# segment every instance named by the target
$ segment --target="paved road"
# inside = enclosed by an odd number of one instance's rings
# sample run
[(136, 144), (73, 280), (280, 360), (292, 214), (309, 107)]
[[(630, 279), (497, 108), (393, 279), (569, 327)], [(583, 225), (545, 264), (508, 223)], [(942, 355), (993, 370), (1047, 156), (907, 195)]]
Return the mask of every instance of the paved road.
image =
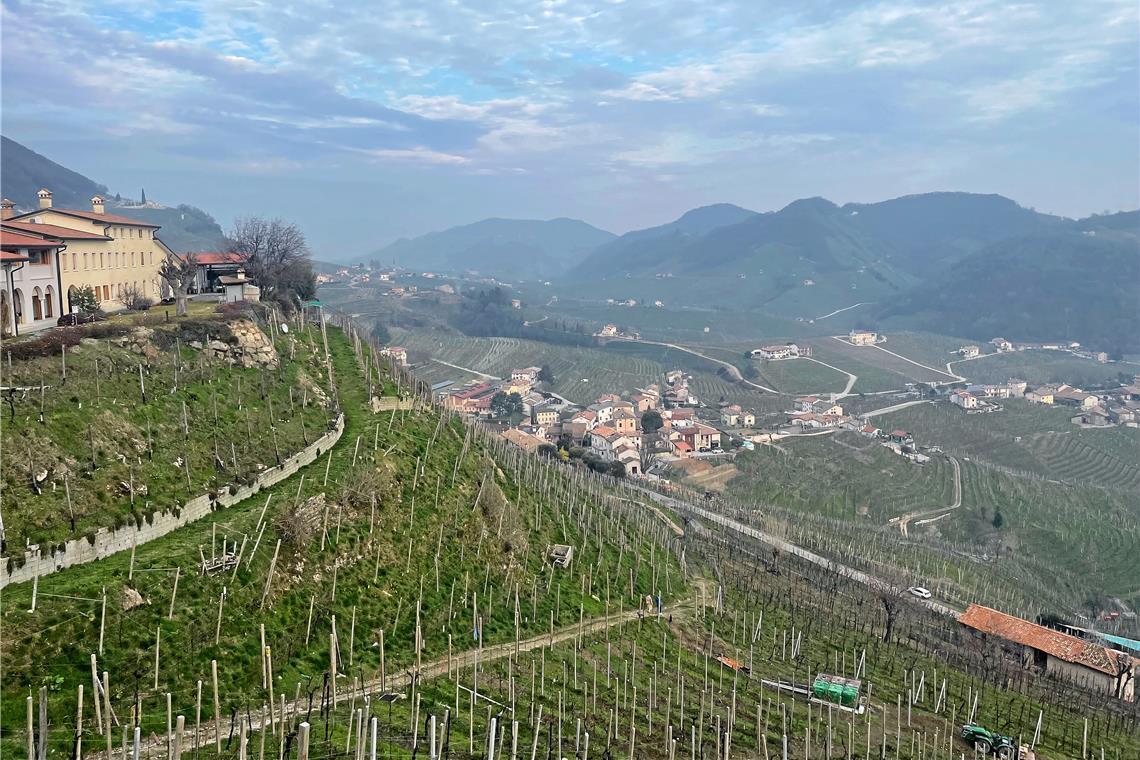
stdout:
[(475, 370), (474, 369), (454, 364), (434, 357), (429, 359), (429, 361), (456, 369), (471, 373), (490, 380), (501, 380), (502, 378)]
[[(897, 587), (880, 578), (831, 560), (785, 540), (763, 532), (720, 514), (647, 489), (641, 488), (642, 492), (654, 500), (669, 507), (682, 514), (692, 514), (759, 541), (781, 551), (795, 556), (829, 570), (878, 592), (901, 593)], [(914, 601), (924, 605), (936, 613), (955, 619), (959, 614), (958, 610), (935, 600), (922, 600), (914, 599)]]
[(734, 382), (740, 382), (766, 392), (780, 394), (777, 390), (754, 382), (744, 378), (737, 367), (729, 362), (718, 359), (681, 345), (664, 342), (646, 340), (638, 338), (620, 337), (616, 339), (645, 344), (664, 346), (688, 353), (725, 367), (730, 377)]
[(909, 407), (921, 404), (932, 403), (930, 399), (923, 399), (919, 400), (913, 400), (866, 412), (860, 415), (863, 419), (869, 419), (876, 416), (900, 410)]
[[(843, 391), (831, 397), (836, 401), (851, 395), (851, 391), (854, 385), (858, 381), (858, 376), (849, 372), (811, 357), (802, 357), (840, 373), (848, 376), (848, 381)], [(824, 396), (829, 394), (813, 394), (809, 393), (801, 395), (813, 395)]]

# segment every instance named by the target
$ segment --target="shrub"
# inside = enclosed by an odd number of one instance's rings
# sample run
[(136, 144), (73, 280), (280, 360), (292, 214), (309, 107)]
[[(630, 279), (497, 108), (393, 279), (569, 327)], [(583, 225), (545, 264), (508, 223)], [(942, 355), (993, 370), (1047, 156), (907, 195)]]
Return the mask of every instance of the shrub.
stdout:
[(146, 311), (152, 306), (154, 302), (151, 298), (147, 297), (141, 288), (133, 285), (129, 285), (124, 287), (118, 300), (130, 311)]

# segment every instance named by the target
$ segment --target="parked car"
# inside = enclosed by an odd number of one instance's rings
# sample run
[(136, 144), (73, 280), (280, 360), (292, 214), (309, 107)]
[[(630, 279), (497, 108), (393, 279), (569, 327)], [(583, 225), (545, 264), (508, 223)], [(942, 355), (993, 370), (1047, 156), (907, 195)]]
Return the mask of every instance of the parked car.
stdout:
[(106, 320), (105, 316), (99, 313), (90, 313), (76, 312), (61, 316), (57, 321), (57, 326), (73, 326)]
[(930, 599), (932, 596), (931, 592), (927, 589), (922, 587), (913, 586), (908, 588), (907, 592), (913, 596), (923, 599)]

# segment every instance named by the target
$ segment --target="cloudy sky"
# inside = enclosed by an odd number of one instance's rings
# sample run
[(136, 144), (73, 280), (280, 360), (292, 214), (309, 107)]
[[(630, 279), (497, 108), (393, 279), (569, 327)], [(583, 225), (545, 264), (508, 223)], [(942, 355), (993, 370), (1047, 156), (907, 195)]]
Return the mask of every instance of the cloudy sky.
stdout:
[(123, 194), (200, 205), (226, 224), (236, 215), (259, 213), (297, 219), (321, 256), (365, 253), (392, 239), (492, 216), (534, 217), (574, 216), (617, 232), (667, 221), (690, 207), (724, 200), (764, 211), (808, 195), (859, 202), (939, 189), (1002, 193), (1039, 209), (1073, 216), (1140, 206), (1140, 45), (1137, 0), (880, 2), (629, 0), (162, 0), (3, 0), (3, 133)]

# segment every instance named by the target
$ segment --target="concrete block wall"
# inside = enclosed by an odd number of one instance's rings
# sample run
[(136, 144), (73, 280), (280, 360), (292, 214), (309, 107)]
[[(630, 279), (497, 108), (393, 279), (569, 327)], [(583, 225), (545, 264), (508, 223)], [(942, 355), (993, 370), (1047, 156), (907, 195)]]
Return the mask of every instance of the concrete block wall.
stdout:
[(100, 528), (95, 532), (93, 543), (83, 536), (67, 541), (63, 550), (44, 555), (38, 548), (24, 552), (24, 563), (17, 568), (14, 561), (10, 571), (8, 558), (0, 558), (0, 589), (12, 583), (31, 581), (38, 575), (44, 576), (66, 568), (91, 562), (151, 541), (206, 516), (216, 510), (234, 505), (287, 478), (325, 453), (340, 439), (344, 428), (344, 413), (338, 416), (332, 429), (277, 467), (269, 468), (258, 475), (253, 484), (239, 487), (233, 495), (227, 488), (220, 492), (213, 502), (206, 493), (186, 501), (177, 512), (172, 508), (156, 511), (141, 525), (125, 525), (116, 529)]

